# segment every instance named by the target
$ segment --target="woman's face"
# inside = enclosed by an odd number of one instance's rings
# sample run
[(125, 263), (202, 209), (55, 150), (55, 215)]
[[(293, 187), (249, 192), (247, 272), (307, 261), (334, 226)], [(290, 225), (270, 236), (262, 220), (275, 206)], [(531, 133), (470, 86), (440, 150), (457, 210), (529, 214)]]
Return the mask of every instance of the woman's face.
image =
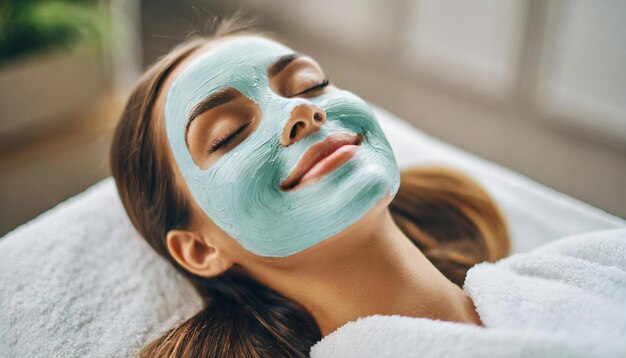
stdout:
[(342, 231), (360, 219), (386, 195), (395, 195), (399, 184), (399, 172), (391, 149), (373, 114), (365, 102), (355, 95), (328, 84), (327, 77), (315, 61), (273, 41), (258, 37), (233, 37), (219, 42), (197, 54), (178, 68), (166, 90), (163, 111), (167, 139), (177, 166), (194, 199), (210, 220), (249, 251), (257, 256), (286, 257), (302, 251)]

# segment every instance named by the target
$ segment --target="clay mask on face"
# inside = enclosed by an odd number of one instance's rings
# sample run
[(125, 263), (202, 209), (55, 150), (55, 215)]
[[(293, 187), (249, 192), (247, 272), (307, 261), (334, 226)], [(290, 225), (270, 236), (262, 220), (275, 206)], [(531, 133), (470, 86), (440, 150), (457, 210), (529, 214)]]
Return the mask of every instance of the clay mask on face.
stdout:
[[(363, 100), (348, 91), (336, 90), (308, 99), (283, 97), (271, 91), (267, 71), (269, 66), (281, 56), (295, 52), (270, 40), (250, 37), (236, 39), (193, 60), (173, 82), (167, 95), (165, 106), (165, 123), (168, 140), (176, 162), (194, 198), (211, 220), (249, 251), (260, 256), (285, 257), (302, 251), (342, 231), (365, 215), (386, 194), (395, 195), (399, 185), (399, 172), (391, 149), (373, 114)], [(184, 133), (188, 115), (197, 103), (214, 93), (230, 87), (238, 91), (260, 107), (262, 115), (259, 125), (253, 133), (205, 170), (195, 164), (185, 142)], [(345, 132), (363, 135), (363, 141), (354, 157), (314, 183), (292, 191), (282, 191), (279, 186), (289, 175), (305, 152), (314, 144), (334, 133)], [(326, 110), (327, 117), (325, 125), (318, 131), (287, 147), (280, 145), (280, 137), (293, 109), (308, 102)]]

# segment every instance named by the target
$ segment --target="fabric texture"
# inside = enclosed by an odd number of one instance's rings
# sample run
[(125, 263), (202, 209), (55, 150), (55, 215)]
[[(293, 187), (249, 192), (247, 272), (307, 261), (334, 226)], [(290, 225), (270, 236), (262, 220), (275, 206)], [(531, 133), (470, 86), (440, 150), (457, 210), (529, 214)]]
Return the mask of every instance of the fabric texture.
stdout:
[(464, 288), (474, 302), (484, 327), (423, 319), (394, 316), (370, 316), (347, 324), (324, 338), (312, 348), (312, 358), (353, 357), (590, 357), (626, 357), (626, 246), (626, 229), (615, 229), (566, 238), (524, 254), (518, 254), (495, 263), (483, 263), (469, 269)]
[[(6, 235), (0, 242), (0, 357), (93, 357), (130, 356), (151, 340), (200, 309), (200, 300), (190, 284), (140, 238), (128, 220), (116, 192), (114, 182), (109, 178)], [(566, 235), (624, 226), (624, 221), (502, 168), (438, 141), (384, 111), (376, 110), (379, 121), (391, 144), (401, 167), (428, 163), (447, 164), (465, 171), (482, 183), (501, 207), (510, 225), (514, 252), (523, 252)]]

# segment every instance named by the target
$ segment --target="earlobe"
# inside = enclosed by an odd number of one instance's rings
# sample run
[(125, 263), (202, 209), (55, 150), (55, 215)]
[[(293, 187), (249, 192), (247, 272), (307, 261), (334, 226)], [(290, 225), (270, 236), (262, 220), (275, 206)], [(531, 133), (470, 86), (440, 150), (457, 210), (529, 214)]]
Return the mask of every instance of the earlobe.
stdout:
[(168, 249), (173, 258), (184, 268), (194, 274), (205, 277), (214, 277), (221, 274), (230, 268), (232, 264), (228, 258), (224, 256), (221, 250), (207, 242), (202, 235), (194, 231), (174, 229), (168, 232), (166, 240)]

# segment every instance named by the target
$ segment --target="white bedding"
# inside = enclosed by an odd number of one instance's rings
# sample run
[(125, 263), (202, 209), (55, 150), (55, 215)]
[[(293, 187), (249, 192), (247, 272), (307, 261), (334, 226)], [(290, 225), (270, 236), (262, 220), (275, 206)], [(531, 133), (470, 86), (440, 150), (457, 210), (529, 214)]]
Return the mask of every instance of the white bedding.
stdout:
[[(109, 178), (8, 234), (0, 242), (0, 356), (47, 356), (130, 356), (150, 340), (200, 308), (199, 299), (189, 284), (182, 278), (139, 237), (130, 224), (118, 199), (113, 181)], [(402, 166), (427, 163), (448, 164), (466, 171), (483, 184), (501, 207), (510, 225), (514, 252), (524, 252), (558, 238), (574, 234), (626, 226), (624, 221), (538, 184), (498, 166), (477, 158), (434, 139), (387, 113), (377, 109), (379, 119), (394, 149), (398, 162)]]

